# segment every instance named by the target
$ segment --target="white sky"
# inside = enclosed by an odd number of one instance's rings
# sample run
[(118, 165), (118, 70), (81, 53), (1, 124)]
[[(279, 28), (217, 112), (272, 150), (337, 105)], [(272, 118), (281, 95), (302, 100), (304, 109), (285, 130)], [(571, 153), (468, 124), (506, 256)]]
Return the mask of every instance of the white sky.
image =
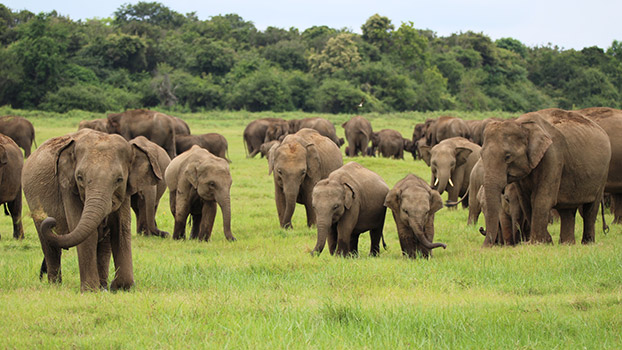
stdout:
[[(253, 22), (257, 29), (262, 30), (269, 26), (284, 28), (296, 27), (301, 31), (315, 25), (326, 25), (335, 29), (347, 28), (358, 33), (362, 24), (375, 13), (388, 17), (397, 29), (403, 22), (413, 21), (415, 28), (432, 30), (440, 36), (469, 31), (482, 32), (494, 40), (505, 37), (511, 37), (519, 40), (528, 46), (541, 46), (550, 43), (565, 49), (573, 48), (579, 50), (585, 47), (596, 46), (607, 49), (614, 40), (622, 41), (622, 26), (619, 18), (622, 14), (622, 1), (616, 0), (569, 0), (561, 1), (539, 0), (472, 0), (468, 1), (452, 0), (403, 1), (393, 0), (374, 1), (370, 0), (315, 0), (311, 1), (283, 0), (222, 0), (216, 1), (160, 0), (166, 7), (183, 14), (195, 12), (202, 21), (214, 16), (234, 13), (249, 21)], [(98, 1), (56, 0), (1, 0), (4, 5), (15, 11), (25, 9), (35, 13), (54, 10), (74, 20), (111, 17), (122, 4), (139, 2), (135, 0), (102, 0)]]

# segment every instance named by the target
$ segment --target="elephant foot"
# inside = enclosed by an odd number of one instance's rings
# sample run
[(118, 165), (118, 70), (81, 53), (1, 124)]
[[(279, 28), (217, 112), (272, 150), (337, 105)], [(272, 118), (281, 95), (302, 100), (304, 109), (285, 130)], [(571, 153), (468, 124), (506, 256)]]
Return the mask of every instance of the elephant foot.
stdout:
[(226, 241), (233, 242), (238, 240), (233, 236), (229, 236), (225, 238), (228, 240)]
[(157, 229), (153, 232), (153, 234), (151, 235), (163, 238), (168, 238), (170, 236), (169, 232), (164, 231)]
[(14, 232), (13, 235), (14, 239), (19, 240), (25, 239), (24, 238), (24, 233), (22, 232)]
[(119, 278), (115, 278), (112, 282), (110, 286), (110, 290), (112, 291), (123, 290), (129, 290), (133, 287), (134, 283), (134, 281), (133, 280), (125, 281)]

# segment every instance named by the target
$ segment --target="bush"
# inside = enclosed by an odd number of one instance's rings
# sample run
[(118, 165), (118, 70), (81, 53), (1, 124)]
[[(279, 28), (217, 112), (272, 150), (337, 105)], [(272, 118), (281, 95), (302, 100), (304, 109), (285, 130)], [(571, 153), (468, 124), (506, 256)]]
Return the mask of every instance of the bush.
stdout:
[(291, 93), (282, 72), (275, 68), (271, 68), (263, 67), (263, 68), (253, 72), (249, 75), (241, 79), (233, 88), (227, 97), (227, 107), (238, 110), (242, 109), (250, 111), (274, 111), (278, 112), (283, 111), (293, 110), (293, 106), (291, 98)]
[(141, 107), (140, 99), (137, 94), (120, 89), (108, 86), (104, 87), (93, 85), (80, 83), (75, 85), (61, 87), (57, 92), (48, 92), (39, 107), (44, 110), (52, 111), (62, 113), (75, 109), (103, 113), (110, 110), (118, 110)]

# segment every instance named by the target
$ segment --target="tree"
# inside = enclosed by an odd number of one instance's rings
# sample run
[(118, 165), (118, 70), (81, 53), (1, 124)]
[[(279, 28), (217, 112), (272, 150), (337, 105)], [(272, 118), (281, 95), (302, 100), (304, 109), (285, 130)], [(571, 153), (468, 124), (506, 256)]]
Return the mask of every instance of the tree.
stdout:
[(122, 5), (114, 13), (114, 24), (120, 26), (134, 21), (148, 23), (157, 26), (167, 28), (173, 28), (180, 27), (185, 21), (185, 17), (182, 15), (157, 2), (144, 2), (140, 1), (135, 4), (129, 4), (129, 3)]
[(398, 30), (393, 33), (393, 44), (392, 51), (394, 55), (398, 57), (405, 66), (411, 70), (419, 69), (421, 71), (429, 66), (428, 41), (424, 36), (420, 35), (418, 31), (414, 27), (413, 21), (407, 23), (403, 23)]
[(319, 54), (312, 54), (309, 59), (312, 72), (322, 75), (331, 75), (342, 70), (349, 72), (355, 69), (361, 60), (358, 50), (353, 38), (353, 34), (346, 33), (342, 33), (333, 38), (329, 39), (324, 50)]
[(361, 26), (362, 34), (362, 39), (380, 48), (382, 52), (387, 52), (391, 45), (391, 33), (394, 28), (389, 18), (378, 14), (375, 14), (367, 20), (365, 24)]

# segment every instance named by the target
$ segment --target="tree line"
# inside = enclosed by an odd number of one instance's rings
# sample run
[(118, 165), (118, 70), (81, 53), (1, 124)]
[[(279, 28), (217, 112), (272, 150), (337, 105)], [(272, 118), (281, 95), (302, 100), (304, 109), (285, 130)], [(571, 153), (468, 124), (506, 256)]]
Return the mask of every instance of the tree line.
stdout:
[(568, 109), (596, 106), (621, 107), (622, 81), (622, 43), (615, 40), (607, 50), (594, 46), (579, 50), (559, 48), (553, 45), (530, 47), (513, 38), (492, 39), (484, 34), (468, 31), (442, 37), (430, 30), (417, 29), (412, 22), (395, 25), (386, 17), (374, 13), (361, 27), (361, 35), (345, 29), (316, 26), (304, 30), (269, 27), (262, 31), (236, 14), (216, 15), (207, 20), (199, 20), (195, 13), (181, 14), (157, 2), (140, 2), (120, 6), (112, 17), (74, 21), (56, 12), (34, 14), (27, 10), (13, 11), (0, 3), (0, 104), (20, 108), (64, 112), (74, 109), (96, 112), (118, 111), (130, 108), (155, 107), (192, 112), (205, 110), (292, 111), (335, 113), (448, 110), (482, 111), (495, 110), (518, 112), (553, 107)]

